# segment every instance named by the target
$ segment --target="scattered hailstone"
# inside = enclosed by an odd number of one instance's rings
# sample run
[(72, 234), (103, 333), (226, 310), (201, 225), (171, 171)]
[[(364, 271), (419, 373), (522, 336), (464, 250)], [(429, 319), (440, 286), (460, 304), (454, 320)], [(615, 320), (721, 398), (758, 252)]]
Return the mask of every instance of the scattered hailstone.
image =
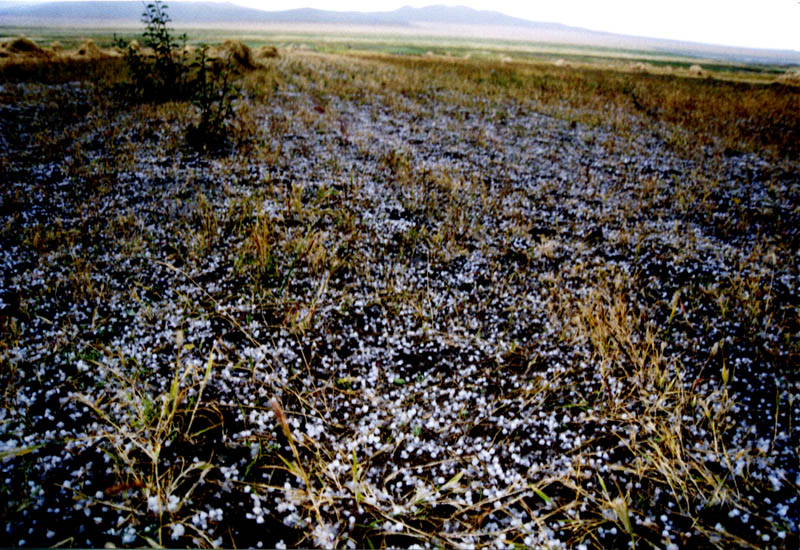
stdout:
[(185, 528), (183, 524), (177, 523), (172, 526), (171, 539), (176, 540), (183, 536), (185, 532)]
[(133, 543), (136, 538), (135, 531), (129, 527), (123, 534), (122, 539), (122, 543), (126, 545)]
[(178, 507), (180, 500), (177, 496), (173, 495), (169, 495), (167, 505), (167, 510), (171, 513), (176, 511)]
[[(420, 407), (411, 406), (406, 414), (396, 416), (403, 419), (396, 426), (392, 426), (392, 430), (399, 430), (401, 426), (406, 425), (410, 428), (406, 431), (409, 436), (413, 433), (414, 446), (409, 442), (401, 451), (402, 462), (394, 464), (396, 471), (398, 467), (406, 470), (422, 461), (433, 461), (436, 453), (441, 452), (446, 456), (450, 450), (437, 448), (433, 449), (427, 444), (429, 437), (420, 437), (422, 423), (427, 421), (429, 429), (436, 431), (438, 426), (445, 430), (450, 430), (450, 426), (457, 426), (460, 422), (455, 415), (457, 410), (454, 406), (452, 415), (448, 407), (442, 407), (438, 404), (445, 402), (449, 404), (462, 404), (469, 410), (467, 406), (477, 399), (477, 394), (467, 390), (466, 388), (474, 385), (478, 387), (486, 383), (487, 379), (475, 370), (480, 368), (484, 363), (484, 356), (489, 360), (495, 361), (499, 364), (503, 363), (507, 346), (505, 346), (505, 334), (499, 335), (495, 329), (498, 321), (492, 314), (492, 309), (487, 310), (486, 320), (473, 318), (477, 309), (467, 307), (463, 322), (459, 323), (464, 329), (460, 328), (451, 335), (448, 328), (438, 329), (438, 321), (434, 319), (430, 325), (433, 329), (447, 335), (448, 341), (452, 337), (457, 340), (452, 344), (456, 348), (463, 348), (463, 354), (469, 356), (463, 360), (468, 367), (459, 372), (460, 359), (445, 360), (443, 366), (447, 367), (442, 371), (455, 373), (454, 386), (457, 382), (460, 393), (456, 396), (439, 390), (434, 383), (426, 384), (431, 395)], [(197, 354), (204, 357), (205, 353), (198, 353), (201, 349), (200, 344), (207, 338), (211, 337), (208, 342), (212, 341), (214, 335), (209, 326), (208, 322), (195, 319), (187, 321), (182, 313), (175, 313), (182, 308), (172, 308), (172, 304), (178, 301), (170, 298), (173, 286), (170, 278), (158, 282), (159, 286), (164, 286), (168, 289), (162, 302), (153, 304), (154, 317), (158, 317), (159, 321), (156, 326), (159, 330), (164, 329), (167, 337), (152, 332), (153, 323), (143, 324), (144, 318), (137, 318), (129, 322), (132, 328), (130, 336), (126, 334), (112, 344), (113, 347), (128, 348), (123, 354), (132, 357), (132, 363), (140, 364), (151, 368), (160, 366), (160, 358), (147, 351), (153, 348), (163, 346), (165, 342), (169, 343), (174, 336), (177, 349), (183, 348), (185, 337), (198, 343), (198, 347), (194, 354), (190, 353), (187, 345), (187, 352), (185, 364), (187, 368), (196, 369), (202, 373), (202, 365), (198, 364)], [(368, 334), (362, 339), (358, 338), (360, 330), (353, 335), (361, 350), (353, 355), (351, 359), (346, 360), (336, 376), (352, 372), (358, 374), (363, 374), (364, 377), (353, 377), (361, 386), (361, 392), (366, 395), (379, 379), (369, 374), (365, 363), (391, 364), (391, 354), (385, 356), (378, 352), (374, 357), (370, 354), (378, 351), (382, 352), (393, 348), (398, 350), (401, 345), (406, 348), (403, 355), (413, 356), (419, 352), (422, 363), (423, 371), (427, 377), (428, 365), (432, 364), (431, 355), (426, 356), (428, 360), (422, 360), (422, 350), (409, 349), (416, 346), (417, 339), (424, 340), (428, 338), (426, 331), (424, 338), (422, 332), (415, 331), (416, 323), (395, 325), (394, 321), (411, 315), (404, 310), (396, 316), (392, 315), (386, 316), (388, 320), (383, 327), (386, 332), (379, 337), (389, 336), (394, 337), (395, 334), (410, 334), (408, 339), (401, 337), (402, 343), (380, 343)], [(354, 432), (361, 438), (361, 428), (366, 433), (373, 431), (377, 434), (384, 426), (381, 412), (388, 412), (390, 417), (395, 415), (393, 407), (384, 406), (383, 396), (370, 393), (369, 398), (364, 400), (371, 404), (361, 407), (357, 404), (344, 403), (344, 405), (350, 411), (343, 411), (341, 417), (332, 419), (330, 424), (309, 420), (305, 428), (307, 435), (315, 439), (322, 435), (324, 439), (321, 445), (329, 445), (333, 457), (338, 452), (342, 452), (344, 459), (341, 464), (337, 459), (326, 471), (326, 475), (333, 479), (347, 479), (350, 468), (355, 468), (355, 463), (352, 467), (348, 460), (349, 454), (337, 437), (328, 438), (329, 434), (325, 433), (328, 425), (333, 425), (348, 418), (356, 418), (355, 422), (359, 422), (359, 426), (354, 426)], [(423, 283), (431, 296), (431, 310), (435, 311), (441, 308), (442, 318), (458, 317), (447, 311), (457, 305), (450, 302), (449, 297), (454, 294), (459, 297), (461, 293), (455, 293), (453, 289), (459, 284), (467, 283), (471, 290), (476, 284), (479, 288), (475, 271), (464, 274), (456, 273), (457, 279), (455, 286), (448, 278), (451, 274), (443, 272), (432, 277), (431, 269), (426, 267), (424, 273), (413, 262), (406, 266), (404, 262), (397, 262), (398, 268), (394, 270), (401, 289), (403, 284), (408, 288), (413, 288)], [(470, 488), (476, 491), (488, 482), (490, 490), (500, 491), (516, 482), (506, 470), (510, 465), (510, 471), (514, 471), (516, 466), (507, 462), (508, 454), (500, 453), (504, 459), (492, 461), (492, 454), (481, 450), (481, 444), (482, 437), (476, 437), (474, 442), (460, 442), (454, 446), (458, 449), (465, 448), (463, 460), (465, 467), (472, 456), (473, 462), (468, 474), (476, 476), (475, 483)], [(503, 433), (511, 433), (512, 428), (518, 428), (522, 434), (530, 432), (531, 441), (537, 440), (550, 447), (551, 443), (559, 445), (554, 438), (554, 434), (561, 434), (558, 440), (563, 446), (570, 445), (579, 446), (577, 441), (571, 442), (571, 431), (561, 433), (559, 427), (575, 421), (571, 416), (565, 415), (560, 421), (553, 415), (548, 419), (543, 416), (538, 418), (534, 415), (525, 413), (513, 421), (493, 416), (483, 421), (505, 428)], [(283, 384), (281, 377), (286, 376), (280, 368), (268, 366), (273, 364), (280, 365), (284, 363), (290, 366), (295, 364), (297, 357), (283, 343), (276, 352), (275, 360), (269, 359), (273, 357), (272, 346), (264, 346), (252, 349), (252, 354), (247, 353), (247, 349), (241, 352), (242, 357), (252, 356), (254, 368), (253, 373), (254, 379), (256, 373), (266, 373), (266, 376), (271, 376), (274, 370), (275, 380), (264, 384), (265, 392), (280, 388)], [(541, 347), (542, 352), (549, 355), (543, 362), (549, 365), (547, 371), (537, 375), (537, 379), (541, 376), (542, 391), (557, 387), (562, 375), (567, 376), (567, 372), (561, 367), (562, 363), (573, 363), (574, 358), (570, 356), (560, 357), (562, 347), (558, 346), (559, 350), (549, 351), (549, 344), (554, 344), (553, 339), (561, 327), (557, 322), (554, 327), (544, 326), (542, 337), (544, 341)], [(494, 246), (502, 244), (492, 237), (495, 228), (493, 223), (486, 221), (486, 242), (478, 242), (479, 245), (474, 253), (465, 255), (470, 269), (474, 266), (488, 271), (491, 267), (492, 258), (502, 252)], [(212, 386), (216, 385), (221, 395), (228, 396), (234, 395), (239, 392), (249, 393), (253, 386), (248, 384), (245, 377), (238, 376), (239, 371), (228, 366), (218, 376), (215, 368), (215, 375), (211, 382)], [(265, 412), (257, 410), (257, 405), (252, 410), (246, 424), (251, 426), (255, 429), (243, 432), (240, 438), (233, 437), (234, 441), (241, 440), (242, 449), (246, 451), (247, 439), (252, 433), (267, 432), (274, 427), (274, 417), (270, 411)], [(305, 493), (298, 491), (297, 496), (291, 491), (286, 500), (275, 495), (281, 491), (273, 492), (273, 488), (268, 489), (269, 498), (265, 497), (264, 509), (276, 505), (279, 512), (292, 512), (295, 508), (295, 503), (299, 507), (302, 502), (307, 502), (307, 498), (299, 499)], [(151, 216), (147, 215), (147, 210), (143, 209), (140, 216), (141, 220), (138, 229), (152, 235), (156, 238), (162, 238), (168, 234), (171, 226), (165, 222), (161, 225), (161, 217), (150, 226)], [(191, 527), (197, 527), (198, 530), (207, 528), (207, 522), (220, 522), (223, 518), (221, 509), (213, 509), (209, 509), (190, 518), (191, 524), (186, 523)], [(147, 499), (147, 506), (150, 511), (157, 514), (163, 512), (164, 508), (171, 512), (176, 511), (178, 506), (178, 500), (171, 496), (162, 500), (159, 496), (154, 496)], [(563, 182), (564, 178), (560, 177), (561, 167), (557, 163), (550, 166), (545, 166), (543, 170), (530, 176), (520, 174), (518, 183), (522, 186), (530, 184), (537, 185), (537, 181), (552, 168), (554, 172), (552, 177)], [(538, 546), (564, 547), (556, 541), (549, 541), (548, 538), (555, 536), (548, 528), (535, 537), (531, 535), (527, 536), (524, 540), (526, 546), (535, 546), (538, 542)], [(235, 466), (228, 464), (215, 464), (224, 475), (225, 483), (222, 490), (227, 491), (232, 490), (239, 477)], [(535, 315), (545, 308), (547, 301), (539, 300), (538, 293), (534, 292), (523, 301), (530, 302), (531, 308), (530, 313), (539, 318), (536, 322), (536, 326), (542, 323), (546, 324), (547, 315)], [(255, 308), (245, 309), (248, 307), (247, 300), (238, 301), (235, 305), (220, 297), (221, 303), (215, 303), (215, 310), (222, 312), (230, 312), (237, 311), (248, 312)], [(376, 179), (369, 176), (365, 178), (365, 197), (369, 200), (382, 200), (383, 191), (378, 182), (372, 181)], [(397, 372), (390, 370), (386, 380), (396, 380), (398, 386), (409, 383), (409, 372), (404, 365), (404, 361), (399, 359), (396, 366)], [(84, 440), (84, 436), (95, 437), (103, 437), (111, 433), (106, 434), (95, 422), (94, 427), (88, 427), (90, 433), (80, 433), (77, 427), (75, 429), (77, 433), (63, 436), (67, 438), (75, 437), (76, 441)], [(393, 495), (380, 494), (376, 491), (376, 498), (367, 504), (365, 496), (364, 503), (370, 506), (377, 506), (385, 509), (394, 504)], [(557, 470), (562, 467), (560, 462), (552, 456), (552, 451), (537, 457), (542, 463), (540, 468)], [(501, 308), (505, 311), (519, 311), (527, 316), (529, 312), (527, 307), (518, 308), (519, 304), (512, 301), (507, 303), (490, 305), (487, 301), (485, 308)], [(280, 201), (266, 198), (261, 208), (272, 217), (281, 213)], [(792, 501), (785, 504), (777, 503), (775, 512), (784, 522), (791, 521), (792, 514), (790, 512)], [(430, 476), (425, 472), (425, 479), (435, 479), (439, 485), (444, 485), (446, 479), (452, 476), (453, 472), (431, 470)], [(416, 224), (404, 221), (390, 224), (389, 233), (401, 234), (413, 228)], [(365, 224), (370, 232), (382, 227), (374, 225), (378, 223), (383, 224), (383, 219), (379, 216), (376, 220), (367, 213), (360, 222)], [(750, 460), (749, 455), (747, 459), (740, 459), (736, 464), (735, 475), (749, 475)], [(396, 484), (397, 492), (392, 494), (402, 494), (410, 488), (413, 492), (415, 478), (410, 472), (408, 479), (401, 484)], [(255, 501), (253, 507), (252, 513), (247, 515), (248, 518), (255, 518), (259, 523), (264, 521), (262, 503)], [(402, 409), (408, 404), (401, 388), (392, 388), (396, 397), (388, 398), (392, 400), (396, 399), (397, 409)], [(536, 245), (536, 241), (531, 241), (524, 237), (514, 241), (514, 250), (524, 251), (528, 248)], [(29, 390), (29, 385), (21, 388), (19, 394), (20, 405), (19, 410), (23, 412), (25, 403), (29, 404), (37, 399), (38, 393), (34, 393), (32, 397), (25, 398), (22, 389)], [(478, 338), (473, 339), (471, 335), (465, 336), (462, 344), (460, 333), (467, 332), (466, 327), (470, 327), (474, 333), (480, 330), (480, 334), (486, 334), (486, 343), (478, 342)], [(360, 314), (369, 301), (361, 299), (363, 294), (356, 290), (354, 294), (356, 301), (356, 315)], [(764, 477), (762, 481), (765, 485), (767, 480), (778, 489), (784, 476), (773, 471), (771, 477)], [(263, 324), (254, 319), (247, 324), (248, 331), (252, 331), (255, 338), (260, 327), (266, 331), (271, 330), (263, 326)], [(137, 538), (135, 531), (126, 529), (122, 537), (123, 544), (128, 545), (132, 544)], [(134, 175), (128, 175), (130, 180), (135, 180), (137, 183), (136, 187), (147, 187), (138, 185), (139, 180), (146, 184), (151, 176), (146, 173), (142, 172)], [(335, 296), (330, 299), (326, 296), (326, 300), (321, 301), (321, 307), (315, 319), (323, 318), (323, 327), (326, 319), (324, 302), (330, 302), (334, 304), (337, 300)], [(127, 306), (129, 300), (125, 299), (117, 302), (112, 296), (111, 311), (125, 312), (121, 306)], [(765, 439), (759, 442), (759, 448), (766, 454), (772, 448), (771, 458), (775, 452), (772, 442)], [(510, 522), (505, 517), (498, 527), (510, 531), (509, 526), (517, 528), (519, 520), (515, 517)], [(597, 468), (599, 473), (607, 470), (608, 455), (598, 456)], [(98, 369), (84, 361), (78, 361), (77, 366), (78, 372), (90, 372)], [(184, 535), (185, 529), (183, 525), (173, 525), (172, 530), (172, 537), (173, 541)], [(374, 436), (367, 440), (365, 435), (363, 440), (358, 440), (359, 445), (380, 445), (380, 437)], [(700, 229), (694, 229), (698, 242), (707, 243), (703, 246), (713, 245), (714, 241), (708, 240)], [(662, 515), (665, 537), (669, 537), (672, 532), (672, 527), (667, 515)], [(624, 387), (618, 379), (615, 384), (609, 386), (613, 392), (615, 400)], [(77, 425), (84, 421), (82, 414), (75, 406), (71, 416)], [(615, 177), (611, 176), (607, 181), (603, 175), (603, 170), (599, 170), (598, 177), (602, 186), (606, 183), (613, 184)], [(256, 458), (259, 451), (258, 444), (252, 443), (249, 448), (250, 458)], [(12, 423), (4, 420), (0, 420), (0, 434), (4, 434), (6, 429), (11, 429)], [(781, 531), (771, 536), (779, 537), (792, 536), (791, 526), (787, 526), (787, 531)], [(513, 205), (524, 215), (528, 215), (528, 206), (521, 203)], [(628, 262), (624, 260), (613, 260), (613, 265), (618, 265), (626, 271), (629, 266)], [(44, 280), (48, 279), (50, 274), (43, 270), (39, 270), (39, 274), (31, 273), (31, 277), (40, 277)], [(678, 341), (678, 348), (689, 349), (692, 342), (684, 339)], [(5, 444), (11, 452), (17, 449), (17, 442), (12, 442), (10, 446), (0, 441), (0, 455)], [(472, 506), (473, 500), (472, 492), (468, 491), (462, 497), (467, 504)], [(442, 431), (441, 442), (450, 443), (451, 431)], [(795, 279), (789, 278), (783, 283), (788, 290), (796, 287)], [(84, 485), (83, 477), (85, 473), (82, 468), (80, 474), (76, 474), (76, 484)], [(641, 230), (649, 232), (658, 227), (653, 219), (651, 224), (643, 223), (648, 227)], [(372, 136), (371, 132), (373, 127), (371, 123), (366, 125), (364, 136)], [(709, 258), (710, 269), (717, 267), (713, 252)], [(187, 292), (187, 296), (192, 296), (192, 288), (179, 287), (181, 293)], [(377, 477), (369, 479), (370, 483), (380, 486), (382, 479)], [(25, 349), (20, 348), (13, 351), (15, 357), (24, 355)], [(569, 256), (570, 252), (565, 240), (563, 244), (565, 259)], [(65, 400), (60, 404), (66, 408), (73, 406), (73, 401)], [(764, 463), (764, 467), (755, 463), (761, 473), (772, 465)], [(608, 518), (616, 521), (616, 515), (612, 510), (607, 510)], [(347, 520), (350, 524), (354, 525), (356, 521), (355, 515), (348, 515)], [(559, 159), (559, 164), (563, 162), (565, 170), (569, 165), (569, 158)], [(297, 346), (304, 348), (306, 344), (313, 346), (316, 342), (312, 339)], [(323, 538), (328, 534), (321, 532), (317, 534), (324, 539), (320, 545), (327, 544), (328, 538)], [(575, 349), (576, 358), (585, 354), (585, 350)], [(153, 247), (153, 260), (158, 258), (158, 247)], [(65, 480), (62, 487), (67, 491), (70, 486), (70, 480)], [(300, 518), (293, 512), (287, 521), (292, 522), (298, 521), (292, 518)], [(101, 369), (97, 376), (103, 376), (105, 372), (112, 372), (112, 369)], [(38, 342), (39, 334), (32, 334), (33, 345)], [(230, 353), (232, 359), (236, 359), (234, 350), (227, 350), (223, 355)], [(463, 548), (467, 549), (475, 546), (470, 542), (464, 542)], [(150, 247), (145, 247), (149, 249), (143, 252), (143, 257), (150, 258)], [(5, 414), (12, 414), (3, 409), (0, 413), (0, 419), (5, 419)], [(524, 191), (519, 197), (523, 203), (528, 200)], [(128, 442), (125, 446), (125, 453), (130, 452), (132, 443)], [(528, 142), (523, 138), (518, 140), (528, 146), (538, 141)], [(669, 550), (676, 550), (678, 545), (670, 544), (665, 548)], [(376, 136), (385, 129), (376, 124)], [(694, 419), (684, 415), (683, 420), (691, 424)], [(737, 372), (745, 373), (748, 369), (743, 364)], [(529, 390), (532, 391), (538, 387), (539, 382), (530, 385)], [(274, 546), (285, 549), (286, 544), (282, 541)], [(505, 167), (512, 172), (516, 169), (512, 163)], [(222, 539), (213, 540), (213, 545), (222, 545)], [(512, 180), (518, 177), (513, 173), (508, 173), (507, 177)], [(42, 327), (45, 326), (34, 320), (30, 325)], [(735, 341), (729, 338), (726, 345), (733, 347)], [(732, 510), (729, 515), (733, 518), (738, 514), (738, 510)], [(575, 548), (586, 550), (586, 544), (579, 544)], [(509, 156), (524, 159), (524, 153), (520, 155), (513, 154)], [(209, 267), (217, 265), (215, 261), (209, 258)], [(209, 294), (216, 295), (216, 291), (207, 286)], [(347, 539), (347, 546), (355, 546), (354, 541)], [(796, 485), (800, 485), (800, 474), (796, 474)], [(12, 269), (3, 264), (7, 273), (13, 273)], [(187, 332), (185, 336), (177, 327), (184, 327)], [(86, 508), (84, 512), (88, 518), (91, 514), (90, 509)], [(581, 289), (578, 287), (572, 287), (566, 292), (571, 292)], [(223, 444), (227, 445), (227, 435), (223, 433)], [(400, 528), (400, 523), (388, 524), (394, 528)], [(419, 150), (424, 150), (427, 144), (421, 142)], [(741, 519), (745, 524), (749, 516), (745, 514)], [(303, 173), (297, 172), (298, 179), (307, 179), (302, 177)], [(41, 360), (31, 360), (31, 363), (41, 363), (45, 361)], [(99, 491), (96, 496), (99, 500), (104, 495)], [(47, 411), (45, 418), (52, 419), (52, 415)], [(439, 140), (432, 140), (435, 146), (439, 147)], [(381, 323), (375, 323), (375, 330), (379, 330)], [(637, 235), (640, 239), (646, 234), (638, 234), (640, 230), (636, 230)], [(529, 213), (534, 217), (539, 217), (533, 210)], [(509, 324), (514, 323), (510, 315), (507, 320)], [(326, 179), (327, 175), (321, 174), (318, 179)], [(535, 464), (531, 468), (531, 472), (540, 466)], [(693, 436), (702, 439), (702, 434), (693, 434)], [(164, 220), (172, 219), (173, 215), (165, 216)], [(485, 401), (482, 406), (493, 408)], [(580, 510), (584, 510), (586, 504), (582, 502)], [(519, 533), (514, 533), (514, 540), (518, 539)], [(4, 251), (7, 257), (11, 256), (10, 251)], [(658, 527), (647, 526), (656, 532)], [(51, 338), (46, 334), (41, 334), (42, 338)], [(587, 409), (587, 414), (592, 415), (592, 409)], [(420, 545), (415, 545), (411, 548), (424, 548)], [(298, 164), (303, 165), (302, 159), (298, 158)], [(422, 469), (417, 469), (418, 474), (422, 476)], [(76, 510), (83, 510), (80, 506), (76, 504)], [(248, 492), (251, 488), (247, 485), (244, 490)], [(32, 288), (41, 288), (40, 286), (28, 285)], [(606, 531), (610, 533), (616, 531), (616, 528)], [(294, 419), (291, 425), (298, 427)], [(565, 265), (570, 265), (572, 262), (566, 260)], [(705, 447), (699, 447), (698, 449), (701, 453)], [(485, 306), (481, 306), (477, 311), (482, 311)], [(416, 360), (409, 360), (408, 363), (416, 363)], [(548, 155), (540, 155), (536, 154), (544, 159)], [(172, 177), (164, 173), (163, 178)], [(653, 239), (658, 240), (657, 231)], [(554, 448), (554, 453), (558, 455), (558, 449)], [(90, 490), (85, 489), (86, 494), (91, 494)], [(86, 545), (90, 544), (90, 540), (86, 538)], [(762, 536), (759, 532), (752, 537)], [(539, 119), (535, 118), (534, 123), (538, 124)], [(621, 238), (623, 232), (616, 232)], [(105, 257), (103, 263), (110, 263)], [(576, 475), (571, 469), (569, 475)], [(430, 499), (442, 498), (438, 497), (425, 497)], [(518, 420), (519, 426), (512, 425)], [(514, 198), (515, 194), (510, 194), (509, 198)], [(153, 261), (153, 266), (161, 264)], [(759, 333), (759, 338), (767, 339)], [(519, 387), (514, 380), (514, 388)], [(42, 396), (42, 401), (46, 401), (46, 396)], [(671, 161), (664, 166), (669, 168)], [(131, 200), (131, 205), (136, 206), (135, 202)], [(548, 279), (540, 278), (541, 283)], [(545, 256), (544, 250), (544, 238), (542, 252)], [(273, 335), (271, 333), (269, 338), (264, 338), (271, 340)], [(232, 397), (226, 397), (222, 400), (232, 399)], [(362, 414), (366, 416), (363, 419), (359, 418)], [(527, 126), (527, 120), (521, 127)], [(111, 265), (108, 271), (114, 271)], [(213, 275), (216, 271), (207, 271)], [(333, 525), (334, 529), (338, 529), (338, 525)], [(510, 298), (515, 298), (512, 291)], [(128, 202), (126, 197), (120, 197), (126, 199), (122, 202)], [(480, 473), (486, 471), (485, 477)], [(652, 510), (656, 516), (659, 512)], [(581, 154), (575, 157), (584, 158)], [(554, 275), (552, 282), (557, 281)], [(505, 227), (503, 231), (501, 235), (505, 235)], [(420, 262), (427, 266), (428, 262)], [(424, 278), (416, 278), (421, 274)], [(330, 292), (334, 292), (333, 284)], [(225, 290), (227, 298), (229, 290)], [(517, 453), (509, 448), (509, 452)], [(596, 134), (591, 134), (593, 140)], [(417, 157), (415, 152), (411, 157)], [(379, 247), (375, 252), (381, 252)], [(553, 273), (559, 273), (558, 268)], [(17, 276), (12, 276), (16, 282)], [(80, 322), (80, 316), (75, 318)], [(315, 334), (313, 329), (309, 334)], [(730, 353), (736, 353), (731, 348)], [(748, 448), (753, 447), (748, 442)], [(670, 542), (668, 538), (663, 543)], [(679, 162), (676, 166), (683, 166)], [(115, 203), (108, 203), (110, 207)], [(613, 228), (614, 223), (608, 225)], [(560, 249), (557, 254), (562, 255)], [(302, 276), (298, 270), (298, 277)], [(345, 345), (344, 339), (340, 343)], [(431, 372), (438, 372), (437, 368)], [(512, 411), (516, 410), (512, 404)], [(642, 159), (647, 162), (649, 158)], [(437, 216), (430, 217), (435, 220)], [(363, 257), (369, 258), (371, 256), (367, 255)], [(415, 456), (424, 458), (411, 458)], [(6, 90), (1, 85), (0, 89)], [(13, 279), (10, 274), (8, 279)], [(502, 396), (497, 398), (502, 401)], [(715, 413), (720, 411), (715, 408)], [(366, 121), (371, 115), (367, 115)], [(600, 131), (597, 135), (603, 135)], [(76, 310), (76, 314), (82, 313)], [(134, 311), (132, 317), (137, 314)], [(254, 405), (251, 399), (250, 405)], [(412, 418), (416, 420), (412, 424)], [(76, 452), (73, 456), (79, 456)], [(24, 544), (23, 540), (18, 544)], [(584, 131), (579, 128), (578, 132)], [(576, 146), (580, 147), (579, 141)], [(258, 547), (263, 545), (259, 542)], [(36, 347), (32, 345), (31, 350)], [(624, 419), (625, 415), (619, 417)], [(405, 435), (402, 431), (398, 433)], [(64, 472), (65, 476), (70, 474)], [(443, 138), (447, 137), (442, 133)], [(653, 166), (648, 165), (652, 170)], [(548, 164), (545, 159), (544, 164)], [(609, 201), (613, 203), (613, 198)], [(487, 218), (491, 215), (487, 213)], [(609, 237), (608, 232), (605, 237)], [(666, 296), (667, 301), (670, 296)], [(263, 397), (259, 395), (259, 400)], [(430, 458), (426, 457), (430, 453)], [(421, 489), (418, 484), (417, 489)], [(659, 499), (654, 497), (654, 501)], [(607, 214), (604, 210), (603, 215)], [(128, 262), (127, 258), (123, 261)], [(415, 432), (419, 429), (420, 433)], [(405, 210), (404, 206), (401, 210)], [(181, 216), (183, 215), (176, 211)]]
[(157, 496), (150, 496), (147, 500), (148, 510), (153, 513), (158, 514), (160, 510), (161, 505), (160, 500)]
[(323, 523), (316, 526), (312, 533), (313, 539), (314, 537), (315, 546), (323, 548), (333, 548), (333, 541), (335, 540), (336, 534), (331, 528)]

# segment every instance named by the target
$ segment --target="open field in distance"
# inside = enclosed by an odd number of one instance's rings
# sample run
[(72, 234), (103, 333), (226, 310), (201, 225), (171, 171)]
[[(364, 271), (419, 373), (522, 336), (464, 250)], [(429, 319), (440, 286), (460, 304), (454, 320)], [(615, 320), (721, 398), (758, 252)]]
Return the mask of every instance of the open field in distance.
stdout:
[[(505, 43), (467, 51), (456, 42), (392, 43), (372, 38), (247, 37), (249, 46), (278, 43), (280, 54), (241, 71), (229, 149), (213, 156), (187, 146), (184, 131), (199, 115), (190, 102), (124, 102), (118, 85), (127, 77), (120, 57), (8, 65), (0, 67), (0, 310), (0, 511), (9, 543), (21, 546), (299, 547), (796, 548), (800, 540), (800, 372), (800, 270), (800, 87), (778, 77), (785, 67), (721, 67), (698, 74), (685, 59), (625, 58), (612, 52), (520, 51)], [(78, 49), (84, 36), (50, 30), (36, 38)], [(220, 41), (216, 34), (195, 34), (190, 41)], [(108, 34), (89, 35), (104, 48)]]
[[(654, 47), (652, 41), (611, 35), (605, 41), (594, 37), (591, 42), (581, 38), (581, 33), (560, 33), (553, 31), (522, 32), (517, 38), (509, 30), (475, 26), (464, 27), (444, 26), (423, 30), (418, 28), (378, 27), (314, 24), (263, 24), (247, 27), (221, 24), (216, 30), (194, 26), (179, 27), (177, 32), (186, 33), (190, 44), (219, 43), (233, 36), (251, 47), (266, 45), (331, 53), (365, 52), (408, 55), (433, 55), (462, 58), (476, 58), (541, 62), (563, 61), (597, 66), (607, 65), (617, 69), (636, 67), (641, 72), (643, 63), (646, 70), (687, 70), (693, 65), (700, 65), (707, 71), (719, 77), (743, 76), (773, 78), (800, 66), (800, 56), (783, 59), (779, 56), (762, 54), (764, 58), (760, 63), (749, 63), (744, 59), (760, 56), (756, 51), (666, 42), (668, 46)], [(78, 45), (88, 38), (107, 48), (115, 35), (131, 38), (139, 35), (139, 26), (130, 24), (86, 28), (75, 22), (75, 26), (37, 26), (33, 24), (18, 26), (0, 26), (0, 36), (6, 39), (25, 36), (44, 46), (56, 40), (65, 47)]]

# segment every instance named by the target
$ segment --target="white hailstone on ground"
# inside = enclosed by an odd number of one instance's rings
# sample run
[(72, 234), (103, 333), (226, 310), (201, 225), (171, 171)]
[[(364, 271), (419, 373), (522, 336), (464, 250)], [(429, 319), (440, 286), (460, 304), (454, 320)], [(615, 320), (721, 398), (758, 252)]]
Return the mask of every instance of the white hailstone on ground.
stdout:
[(122, 544), (129, 544), (133, 543), (136, 538), (136, 534), (134, 529), (129, 526), (125, 530), (122, 536)]
[(167, 506), (167, 510), (171, 513), (175, 512), (177, 509), (180, 502), (180, 500), (177, 496), (173, 495), (169, 495), (168, 498)]
[(147, 498), (147, 502), (148, 510), (153, 513), (158, 514), (161, 509), (161, 503), (159, 498), (156, 494)]
[(172, 540), (177, 540), (185, 534), (185, 529), (184, 525), (180, 523), (177, 523), (172, 526), (171, 534), (170, 536)]

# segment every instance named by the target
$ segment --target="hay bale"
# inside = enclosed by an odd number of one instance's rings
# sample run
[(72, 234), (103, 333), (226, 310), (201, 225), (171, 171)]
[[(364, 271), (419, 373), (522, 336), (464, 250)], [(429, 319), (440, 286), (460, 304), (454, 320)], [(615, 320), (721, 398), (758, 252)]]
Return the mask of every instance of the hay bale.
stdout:
[(121, 57), (123, 54), (115, 49), (109, 49), (103, 50), (96, 45), (94, 41), (90, 39), (86, 39), (76, 50), (69, 52), (68, 57), (75, 60), (85, 61), (88, 60), (97, 60), (115, 57)]
[(697, 64), (694, 64), (690, 66), (688, 70), (690, 75), (697, 76), (701, 76), (706, 73), (705, 72), (701, 65)]
[(77, 50), (77, 55), (83, 58), (94, 59), (104, 57), (103, 53), (97, 45), (91, 39), (87, 39)]
[(254, 69), (256, 68), (250, 48), (239, 40), (226, 40), (222, 46), (222, 50), (228, 54), (232, 60), (242, 67), (249, 69)]
[(120, 55), (125, 55), (133, 53), (138, 54), (143, 54), (143, 49), (141, 45), (138, 40), (134, 39), (126, 44), (115, 45), (112, 50), (115, 54)]
[(210, 46), (205, 49), (205, 52), (207, 59), (220, 59), (224, 57), (225, 53), (222, 49), (214, 46)]
[(254, 55), (256, 59), (278, 58), (279, 54), (277, 48), (274, 46), (261, 46), (255, 49)]
[(787, 70), (784, 74), (780, 75), (777, 80), (782, 83), (786, 84), (795, 85), (800, 85), (800, 68), (792, 68)]
[(2, 51), (2, 57), (6, 58), (23, 60), (28, 59), (47, 59), (53, 57), (53, 53), (44, 49), (31, 40), (21, 36), (8, 41), (6, 41), (0, 44), (0, 51)]
[(26, 53), (35, 54), (42, 53), (44, 50), (35, 43), (29, 39), (21, 36), (14, 39), (8, 44), (8, 50), (13, 53), (28, 54)]

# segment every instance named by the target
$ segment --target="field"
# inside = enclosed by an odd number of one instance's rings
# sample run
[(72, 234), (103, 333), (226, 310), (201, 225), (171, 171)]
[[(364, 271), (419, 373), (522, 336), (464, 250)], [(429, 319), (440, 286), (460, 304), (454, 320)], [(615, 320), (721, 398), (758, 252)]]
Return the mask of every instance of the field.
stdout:
[(512, 55), (514, 50), (400, 52), (374, 41), (349, 50), (335, 39), (299, 49), (295, 36), (280, 44), (280, 55), (241, 73), (230, 149), (209, 155), (186, 145), (185, 129), (199, 115), (190, 102), (130, 103), (117, 94), (126, 71), (120, 57), (7, 67), (0, 72), (0, 389), (0, 508), (8, 544), (37, 547), (168, 546), (230, 547), (796, 548), (800, 542), (800, 297), (800, 87), (778, 79), (779, 68), (725, 66), (698, 74), (678, 58), (659, 68), (652, 57), (616, 62), (595, 54)]

